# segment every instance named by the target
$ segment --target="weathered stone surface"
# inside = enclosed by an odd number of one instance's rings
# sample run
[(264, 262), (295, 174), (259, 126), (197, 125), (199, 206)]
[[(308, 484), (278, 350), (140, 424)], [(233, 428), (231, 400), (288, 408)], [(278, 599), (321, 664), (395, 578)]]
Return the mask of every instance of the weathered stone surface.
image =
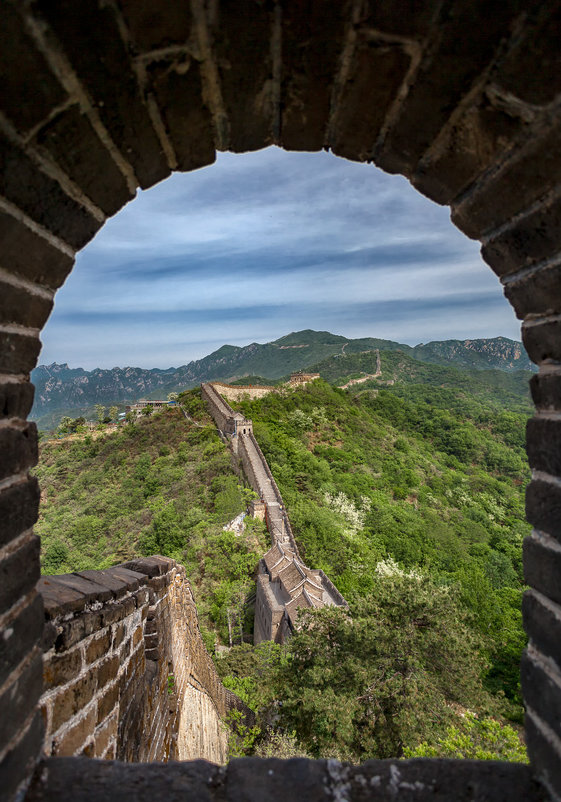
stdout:
[(438, 203), (449, 203), (462, 192), (499, 158), (504, 158), (508, 151), (515, 146), (516, 139), (526, 127), (526, 123), (518, 117), (513, 117), (497, 107), (483, 94), (478, 101), (469, 107), (444, 135), (435, 153), (422, 160), (412, 178), (413, 185), (421, 192)]
[(0, 193), (26, 213), (32, 219), (75, 248), (83, 247), (95, 234), (101, 226), (101, 222), (92, 217), (88, 211), (67, 195), (56, 181), (40, 171), (25, 153), (0, 135)]
[(527, 352), (530, 357), (537, 365), (547, 361), (561, 362), (561, 320), (554, 319), (535, 322), (530, 321), (522, 325), (522, 339)]
[(53, 739), (53, 754), (60, 757), (71, 756), (84, 749), (86, 742), (91, 738), (95, 724), (96, 717), (95, 708), (92, 707), (83, 718), (61, 735)]
[(538, 529), (547, 533), (557, 539), (561, 541), (561, 488), (552, 483), (538, 479), (534, 479), (529, 484), (526, 490), (526, 516), (528, 521)]
[(521, 666), (521, 683), (526, 705), (530, 707), (548, 726), (559, 738), (561, 734), (561, 675), (556, 676), (551, 670), (547, 671), (536, 654), (525, 651), (522, 657)]
[(6, 799), (10, 799), (15, 795), (25, 778), (30, 777), (41, 753), (44, 729), (42, 715), (38, 711), (27, 729), (21, 733), (21, 737), (7, 752), (0, 764), (0, 787)]
[(9, 381), (0, 382), (0, 420), (14, 417), (25, 419), (29, 413), (33, 404), (34, 390), (34, 385), (27, 381)]
[(39, 578), (40, 572), (39, 554), (40, 550), (39, 537), (33, 536), (25, 541), (22, 546), (0, 561), (0, 614), (11, 607), (17, 600), (32, 590)]
[(542, 780), (546, 788), (553, 789), (561, 788), (561, 749), (548, 738), (538, 724), (538, 720), (528, 711), (525, 717), (525, 728), (528, 753), (532, 762), (533, 771), (538, 779)]
[(133, 197), (121, 172), (113, 160), (109, 152), (99, 139), (87, 117), (74, 105), (47, 122), (35, 136), (34, 143), (49, 153), (65, 172), (98, 207), (108, 215), (114, 214)]
[(118, 681), (105, 690), (103, 696), (102, 695), (98, 701), (97, 714), (97, 724), (99, 724), (106, 719), (117, 706), (119, 701), (119, 693), (120, 689)]
[(544, 267), (532, 274), (505, 284), (504, 291), (506, 297), (514, 308), (519, 319), (524, 319), (530, 315), (549, 315), (561, 312), (561, 264)]
[(533, 590), (529, 590), (524, 593), (522, 610), (525, 629), (532, 643), (541, 653), (557, 662), (561, 667), (561, 607), (548, 600)]
[(330, 139), (331, 148), (336, 155), (360, 161), (366, 161), (372, 157), (377, 139), (390, 107), (403, 81), (410, 66), (411, 58), (401, 44), (382, 42), (366, 38), (358, 42), (354, 53), (352, 67), (336, 112)]
[(37, 440), (37, 431), (35, 423), (15, 420), (12, 426), (0, 428), (0, 479), (25, 471), (35, 465), (38, 459)]
[[(434, 40), (425, 53), (420, 68), (404, 101), (399, 119), (386, 138), (383, 148), (376, 161), (383, 170), (410, 174), (421, 157), (438, 134), (451, 112), (472, 87), (474, 83), (493, 58), (503, 37), (509, 34), (509, 27), (518, 9), (515, 0), (496, 2), (466, 0), (444, 7), (433, 32)], [(483, 31), (479, 22), (483, 17), (487, 21)]]
[(229, 151), (241, 152), (259, 149), (273, 142), (273, 116), (276, 111), (273, 104), (271, 42), (273, 26), (273, 2), (269, 0), (248, 0), (242, 4), (226, 0), (218, 6), (215, 18), (210, 20), (221, 86), (222, 96), (229, 123)]
[(27, 374), (35, 367), (41, 348), (41, 344), (38, 337), (33, 334), (27, 334), (16, 332), (0, 331), (0, 372), (8, 374)]
[(67, 574), (65, 575), (56, 575), (56, 581), (57, 585), (62, 585), (78, 592), (82, 594), (86, 602), (99, 601), (105, 601), (113, 597), (112, 591), (99, 583), (83, 577), (78, 574)]
[(120, 567), (129, 569), (138, 573), (143, 574), (149, 577), (153, 577), (162, 575), (168, 572), (173, 567), (173, 560), (159, 556), (152, 556), (154, 557), (139, 558), (129, 561)]
[(66, 613), (76, 612), (82, 610), (86, 603), (86, 599), (83, 593), (75, 588), (66, 585), (57, 581), (58, 578), (53, 576), (42, 576), (39, 582), (37, 588), (43, 599), (46, 613), (49, 618), (54, 618), (59, 615)]
[(524, 540), (523, 548), (524, 552), (524, 574), (526, 582), (545, 596), (561, 605), (561, 586), (558, 580), (561, 569), (561, 547), (553, 548), (534, 537), (529, 537)]
[(0, 688), (4, 683), (7, 677), (21, 662), (25, 657), (39, 642), (42, 634), (43, 610), (41, 598), (36, 594), (26, 606), (11, 620), (7, 622), (0, 638)]
[[(493, 77), (493, 82), (502, 88), (504, 93), (510, 93), (520, 100), (535, 106), (544, 106), (552, 102), (561, 91), (561, 58), (558, 46), (558, 35), (561, 25), (561, 11), (558, 4), (550, 0), (530, 7), (523, 33), (516, 37), (515, 43)], [(539, 70), (534, 69), (539, 62)]]
[[(2, 33), (2, 47), (0, 47), (0, 82), (2, 86), (2, 110), (20, 131), (25, 132), (31, 129), (49, 114), (52, 107), (64, 101), (65, 93), (59, 82), (50, 71), (42, 54), (38, 52), (27, 32), (16, 8), (7, 3), (1, 3), (0, 8), (0, 29)], [(18, 69), (13, 69), (16, 62)]]
[[(85, 708), (87, 704), (91, 701), (97, 688), (97, 673), (94, 671), (83, 676), (67, 687), (61, 688), (55, 699), (53, 710), (52, 723), (52, 731), (56, 732), (60, 727)], [(90, 733), (95, 725), (95, 716), (94, 714), (93, 723), (90, 727)], [(87, 739), (84, 737), (82, 743)]]
[(45, 239), (34, 232), (24, 224), (5, 212), (0, 210), (0, 216), (1, 268), (50, 288), (55, 289), (61, 285), (72, 268), (74, 261), (70, 256), (56, 248)]
[(212, 122), (209, 110), (203, 100), (202, 85), (199, 63), (187, 55), (177, 56), (173, 58), (159, 60), (148, 66), (147, 70), (152, 90), (155, 95), (177, 159), (179, 170), (188, 171), (211, 164), (216, 159)]
[(281, 23), (282, 27), (281, 120), (281, 144), (286, 150), (310, 151), (323, 149), (331, 107), (332, 86), (338, 70), (340, 54), (343, 44), (346, 24), (350, 17), (350, 2), (338, 2), (329, 14), (325, 14), (325, 4), (320, 0), (308, 0), (298, 5), (288, 4), (283, 8)]
[(530, 386), (533, 402), (539, 410), (550, 411), (561, 410), (561, 374), (552, 373), (535, 374), (530, 380)]
[(37, 520), (40, 492), (37, 480), (34, 476), (0, 492), (0, 519), (2, 523), (0, 529), (0, 548), (20, 534), (31, 528)]
[(109, 652), (111, 645), (111, 632), (107, 629), (105, 629), (99, 633), (90, 641), (85, 650), (85, 659), (87, 664), (94, 662), (105, 654)]
[[(81, 0), (79, 14), (75, 14), (75, 3), (71, 0), (60, 0), (55, 7), (47, 0), (38, 0), (37, 5), (65, 46), (73, 67), (91, 96), (101, 118), (121, 152), (133, 167), (141, 187), (145, 189), (166, 177), (170, 172), (140, 93), (136, 77), (132, 70), (126, 48), (118, 30), (117, 22), (111, 8), (107, 6), (100, 7), (96, 0)], [(99, 59), (99, 53), (103, 53), (103, 59)]]
[[(516, 214), (523, 211), (543, 197), (561, 181), (561, 162), (558, 158), (556, 149), (560, 134), (559, 125), (554, 125), (541, 136), (533, 138), (522, 156), (509, 160), (499, 172), (478, 191), (472, 191), (465, 200), (453, 209), (452, 220), (464, 233), (473, 238), (489, 235)], [(497, 204), (497, 198), (502, 199)]]
[(132, 38), (137, 48), (142, 52), (148, 52), (154, 49), (160, 49), (174, 45), (183, 45), (187, 43), (191, 35), (193, 23), (189, 3), (162, 3), (158, 0), (118, 0), (118, 4), (122, 12)]
[(52, 758), (45, 762), (48, 771), (38, 771), (32, 788), (27, 797), (27, 802), (49, 802), (64, 799), (66, 783), (71, 783), (75, 802), (96, 802), (110, 791), (112, 802), (127, 802), (133, 788), (136, 802), (149, 802), (160, 796), (172, 802), (194, 798), (203, 802), (249, 802), (281, 798), (285, 800), (301, 799), (317, 802), (338, 799), (344, 788), (344, 798), (350, 802), (388, 802), (394, 798), (404, 802), (510, 802), (545, 802), (546, 796), (526, 765), (487, 761), (422, 760), (406, 761), (371, 761), (359, 767), (349, 767), (336, 761), (264, 760), (247, 758), (232, 761), (225, 769), (203, 761), (146, 765), (134, 765), (82, 759), (72, 761)]
[(501, 277), (533, 265), (538, 262), (552, 257), (561, 252), (561, 200), (557, 199), (518, 220), (504, 231), (484, 244), (481, 252), (484, 259), (491, 267), (497, 275)]
[(99, 688), (105, 687), (107, 683), (116, 677), (120, 663), (118, 655), (110, 656), (100, 664), (97, 669), (97, 683)]
[(38, 650), (35, 655), (14, 681), (10, 683), (0, 696), (0, 708), (2, 712), (0, 719), (0, 745), (7, 744), (13, 733), (23, 728), (24, 722), (35, 709), (42, 689), (42, 666), (41, 655)]
[(561, 420), (536, 416), (527, 421), (526, 430), (526, 448), (530, 465), (533, 469), (545, 472), (553, 476), (561, 476)]
[(33, 328), (41, 328), (45, 323), (53, 307), (53, 299), (32, 293), (21, 287), (0, 280), (0, 324), (12, 324), (25, 326)]
[(48, 690), (66, 683), (76, 678), (80, 672), (83, 662), (82, 654), (80, 649), (75, 649), (69, 652), (61, 654), (53, 654), (44, 658), (43, 669), (44, 690)]

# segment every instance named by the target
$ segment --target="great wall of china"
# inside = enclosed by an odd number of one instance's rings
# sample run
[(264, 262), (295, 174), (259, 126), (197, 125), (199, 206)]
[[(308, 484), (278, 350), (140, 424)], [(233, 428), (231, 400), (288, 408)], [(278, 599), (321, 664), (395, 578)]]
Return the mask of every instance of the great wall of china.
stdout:
[[(237, 456), (250, 485), (257, 494), (264, 508), (265, 519), (272, 543), (272, 547), (259, 562), (257, 578), (254, 631), (254, 644), (269, 640), (283, 644), (295, 628), (299, 609), (314, 609), (331, 605), (347, 607), (346, 601), (323, 571), (311, 569), (305, 565), (300, 556), (281, 495), (268, 464), (254, 436), (252, 421), (232, 409), (221, 394), (227, 385), (207, 383), (201, 385), (202, 396), (222, 438), (230, 444), (233, 454)], [(245, 388), (235, 388), (236, 395)]]

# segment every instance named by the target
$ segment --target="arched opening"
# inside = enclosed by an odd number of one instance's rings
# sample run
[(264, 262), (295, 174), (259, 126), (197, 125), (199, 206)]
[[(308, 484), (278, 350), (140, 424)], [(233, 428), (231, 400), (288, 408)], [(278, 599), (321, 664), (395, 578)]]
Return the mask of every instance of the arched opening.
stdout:
[(525, 346), (541, 370), (531, 386), (538, 411), (528, 428), (528, 452), (534, 477), (527, 494), (528, 520), (537, 528), (526, 544), (525, 568), (530, 590), (525, 601), (525, 621), (532, 643), (523, 665), (528, 737), (534, 770), (553, 793), (561, 788), (558, 770), (561, 739), (556, 711), (561, 695), (558, 646), (559, 620), (558, 474), (559, 345), (558, 198), (558, 74), (555, 31), (558, 9), (554, 2), (520, 9), (508, 3), (489, 10), (469, 5), (428, 3), (403, 9), (387, 4), (322, 7), (282, 8), (280, 4), (258, 4), (243, 13), (227, 4), (207, 10), (196, 1), (188, 13), (180, 4), (81, 4), (79, 15), (72, 1), (54, 10), (44, 2), (30, 8), (9, 2), (2, 6), (4, 94), (1, 140), (3, 179), (0, 224), (2, 235), (2, 426), (0, 432), (3, 448), (1, 510), (6, 523), (1, 542), (2, 589), (0, 599), (3, 627), (13, 640), (2, 668), (2, 692), (10, 703), (9, 729), (1, 734), (0, 751), (8, 796), (24, 784), (40, 752), (41, 722), (34, 706), (41, 690), (40, 605), (33, 590), (38, 577), (38, 548), (32, 532), (39, 492), (26, 473), (36, 457), (35, 429), (24, 422), (34, 394), (26, 378), (38, 355), (38, 333), (50, 311), (53, 294), (71, 268), (74, 251), (88, 242), (108, 214), (114, 214), (139, 186), (149, 186), (176, 169), (192, 169), (212, 161), (215, 149), (252, 150), (274, 141), (289, 149), (315, 150), (325, 146), (350, 159), (373, 160), (385, 170), (406, 174), (423, 193), (452, 206), (454, 222), (469, 236), (483, 240), (483, 255), (502, 279), (507, 296), (522, 320)]

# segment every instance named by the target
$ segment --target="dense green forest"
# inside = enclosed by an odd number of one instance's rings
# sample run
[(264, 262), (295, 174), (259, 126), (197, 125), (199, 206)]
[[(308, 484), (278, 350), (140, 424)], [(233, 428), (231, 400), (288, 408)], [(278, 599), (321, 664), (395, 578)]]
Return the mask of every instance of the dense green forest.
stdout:
[(244, 539), (222, 528), (244, 509), (253, 492), (245, 488), (232, 469), (229, 451), (219, 438), (211, 418), (206, 413), (199, 394), (193, 393), (183, 401), (189, 417), (173, 408), (116, 428), (101, 426), (97, 431), (75, 435), (58, 440), (43, 437), (36, 472), (42, 488), (42, 502), (36, 531), (42, 538), (42, 572), (57, 573), (110, 566), (138, 555), (161, 554), (175, 558), (185, 564), (196, 595), (203, 634), (212, 651), (216, 636), (228, 644), (228, 624), (250, 631), (253, 622), (245, 599), (255, 591), (252, 576), (257, 561), (269, 545), (262, 523), (249, 520)]
[[(186, 415), (172, 409), (113, 429), (42, 442), (38, 470), (44, 500), (37, 532), (43, 537), (43, 570), (53, 573), (109, 565), (139, 554), (163, 553), (184, 562), (193, 583), (204, 637), (212, 653), (216, 644), (239, 644), (215, 659), (223, 680), (259, 713), (259, 732), (240, 729), (232, 753), (332, 756), (353, 760), (394, 755), (449, 755), (522, 759), (518, 735), (499, 721), (521, 722), (518, 662), (524, 643), (520, 607), (522, 589), (521, 542), (527, 531), (522, 494), (529, 475), (523, 442), (525, 421), (530, 411), (524, 375), (423, 365), (398, 351), (382, 354), (382, 375), (344, 390), (320, 380), (296, 390), (282, 389), (262, 399), (236, 405), (254, 421), (254, 431), (280, 487), (303, 558), (313, 568), (323, 568), (349, 601), (350, 615), (333, 609), (314, 614), (283, 650), (271, 644), (250, 646), (255, 565), (270, 543), (262, 525), (251, 521), (241, 537), (222, 528), (245, 508), (251, 494), (232, 469), (231, 456), (219, 438), (196, 389), (179, 396)], [(332, 356), (322, 371), (335, 385), (375, 371), (375, 353)]]

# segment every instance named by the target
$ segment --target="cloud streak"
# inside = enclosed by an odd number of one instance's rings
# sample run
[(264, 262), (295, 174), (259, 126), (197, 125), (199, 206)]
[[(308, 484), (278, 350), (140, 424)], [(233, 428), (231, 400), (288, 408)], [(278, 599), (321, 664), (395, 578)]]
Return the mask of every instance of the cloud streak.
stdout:
[(145, 367), (178, 365), (200, 357), (225, 342), (241, 345), (254, 340), (263, 342), (300, 328), (328, 329), (351, 336), (382, 336), (413, 344), (432, 339), (504, 335), (518, 338), (518, 326), (493, 274), (481, 261), (477, 246), (450, 225), (448, 211), (424, 199), (401, 177), (386, 175), (373, 167), (340, 160), (328, 154), (288, 154), (273, 148), (246, 155), (219, 154), (217, 165), (185, 175), (178, 175), (142, 194), (108, 223), (79, 256), (75, 270), (57, 297), (55, 310), (44, 332), (43, 362), (62, 361), (87, 367), (135, 364)]

